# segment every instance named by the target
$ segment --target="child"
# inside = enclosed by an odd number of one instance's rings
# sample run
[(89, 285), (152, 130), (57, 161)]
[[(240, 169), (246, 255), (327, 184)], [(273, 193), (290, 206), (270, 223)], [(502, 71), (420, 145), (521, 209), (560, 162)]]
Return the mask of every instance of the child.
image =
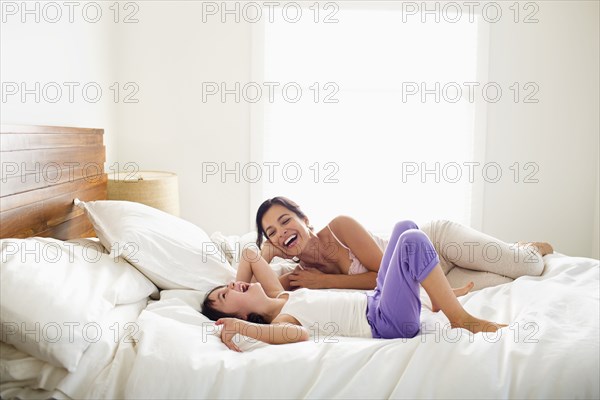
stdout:
[[(334, 335), (381, 338), (412, 338), (418, 334), (420, 327), (420, 312), (419, 283), (423, 286), (430, 297), (434, 309), (441, 309), (448, 318), (452, 328), (464, 328), (474, 333), (483, 331), (493, 332), (507, 325), (498, 324), (477, 318), (466, 312), (456, 297), (469, 291), (471, 284), (453, 292), (439, 264), (439, 258), (429, 238), (411, 221), (401, 221), (395, 225), (378, 272), (375, 290), (366, 294), (362, 292), (327, 292), (302, 288), (292, 292), (285, 292), (278, 278), (264, 259), (247, 248), (238, 269), (237, 281), (224, 286), (217, 287), (207, 294), (203, 304), (203, 313), (224, 327), (220, 338), (229, 349), (240, 351), (231, 339), (238, 333), (271, 344), (291, 343), (309, 340), (309, 329), (317, 329)], [(250, 284), (252, 276), (258, 281)]]

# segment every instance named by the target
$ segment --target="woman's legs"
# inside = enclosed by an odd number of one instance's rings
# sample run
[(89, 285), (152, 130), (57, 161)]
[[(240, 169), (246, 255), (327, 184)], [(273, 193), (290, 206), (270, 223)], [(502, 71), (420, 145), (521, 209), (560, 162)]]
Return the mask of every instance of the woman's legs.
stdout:
[(424, 224), (422, 229), (429, 237), (440, 257), (442, 265), (448, 265), (444, 271), (447, 275), (452, 265), (475, 271), (490, 272), (514, 279), (526, 275), (540, 276), (544, 268), (544, 263), (541, 254), (531, 246), (519, 246), (507, 243), (471, 228), (455, 222), (444, 220), (436, 220)]

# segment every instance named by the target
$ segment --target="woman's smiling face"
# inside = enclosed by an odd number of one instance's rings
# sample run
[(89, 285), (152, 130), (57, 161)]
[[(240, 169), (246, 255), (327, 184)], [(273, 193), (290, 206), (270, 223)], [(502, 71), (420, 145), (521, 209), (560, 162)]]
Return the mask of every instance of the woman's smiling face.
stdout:
[(275, 203), (264, 215), (262, 221), (263, 228), (267, 237), (271, 244), (288, 254), (293, 255), (299, 255), (303, 246), (309, 238), (309, 230), (307, 226), (308, 221), (300, 218), (293, 212), (281, 205)]

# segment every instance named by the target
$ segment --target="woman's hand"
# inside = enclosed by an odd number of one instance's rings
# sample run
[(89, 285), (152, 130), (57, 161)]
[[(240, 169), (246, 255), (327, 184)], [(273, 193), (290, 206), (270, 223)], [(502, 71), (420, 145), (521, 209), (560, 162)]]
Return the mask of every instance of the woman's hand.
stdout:
[(238, 333), (238, 329), (240, 325), (241, 320), (234, 318), (221, 318), (215, 322), (215, 325), (222, 325), (221, 336), (221, 341), (230, 349), (234, 351), (241, 352), (239, 348), (233, 341), (233, 337)]
[(289, 276), (289, 283), (292, 288), (309, 288), (314, 289), (325, 288), (329, 287), (327, 283), (328, 275), (315, 268), (303, 269), (296, 268)]

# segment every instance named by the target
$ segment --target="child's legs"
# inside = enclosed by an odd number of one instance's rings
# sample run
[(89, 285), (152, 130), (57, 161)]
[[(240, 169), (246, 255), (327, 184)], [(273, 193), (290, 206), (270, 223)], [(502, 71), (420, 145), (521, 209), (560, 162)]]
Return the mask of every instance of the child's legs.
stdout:
[(384, 258), (390, 262), (382, 265), (378, 273), (378, 284), (373, 297), (369, 299), (368, 315), (374, 329), (374, 337), (389, 338), (408, 338), (413, 337), (419, 332), (421, 303), (419, 298), (420, 290), (420, 283), (439, 262), (439, 258), (431, 242), (422, 231), (412, 228), (404, 231), (387, 246), (386, 253), (390, 252), (391, 256)]
[(394, 227), (383, 255), (378, 274), (376, 287), (380, 289), (384, 286), (383, 285), (387, 271), (387, 269), (389, 266), (397, 244), (400, 237), (404, 232), (410, 229), (419, 229), (416, 223), (410, 220), (404, 220), (396, 223)]
[[(496, 238), (455, 222), (444, 220), (435, 220), (422, 225), (422, 230), (427, 234), (439, 255), (443, 263), (450, 263), (463, 268), (478, 271), (490, 272), (515, 279), (524, 275), (532, 275), (539, 276), (543, 272), (544, 264), (542, 257), (530, 248), (524, 247), (518, 247), (502, 241)], [(450, 271), (444, 271), (447, 275)]]

